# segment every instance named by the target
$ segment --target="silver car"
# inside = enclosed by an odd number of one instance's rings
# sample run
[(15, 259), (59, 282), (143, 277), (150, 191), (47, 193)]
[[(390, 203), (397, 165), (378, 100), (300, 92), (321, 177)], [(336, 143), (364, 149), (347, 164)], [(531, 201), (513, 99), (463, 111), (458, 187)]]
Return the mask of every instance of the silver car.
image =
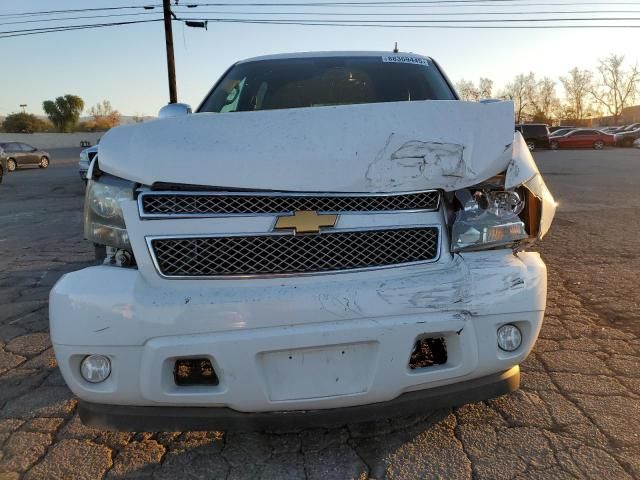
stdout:
[(96, 145), (85, 149), (81, 151), (80, 155), (79, 164), (79, 174), (81, 179), (86, 183), (87, 181), (87, 174), (89, 166), (91, 162), (98, 152), (98, 145)]

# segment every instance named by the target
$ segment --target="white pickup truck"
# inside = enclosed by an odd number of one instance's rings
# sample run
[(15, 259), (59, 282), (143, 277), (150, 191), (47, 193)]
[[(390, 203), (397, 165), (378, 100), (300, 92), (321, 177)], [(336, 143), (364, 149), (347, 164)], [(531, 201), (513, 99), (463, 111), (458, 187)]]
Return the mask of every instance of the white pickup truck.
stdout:
[(520, 363), (529, 355), (541, 327), (546, 300), (546, 268), (538, 254), (527, 250), (549, 230), (556, 206), (520, 133), (515, 133), (512, 102), (462, 102), (434, 59), (414, 54), (379, 52), (330, 52), (274, 55), (237, 62), (223, 75), (193, 114), (186, 104), (167, 105), (157, 121), (111, 129), (101, 140), (99, 160), (91, 163), (85, 206), (85, 237), (107, 249), (103, 264), (64, 275), (50, 295), (51, 336), (59, 366), (69, 387), (80, 398), (79, 413), (85, 424), (119, 430), (246, 429), (354, 422), (478, 401), (518, 389)]

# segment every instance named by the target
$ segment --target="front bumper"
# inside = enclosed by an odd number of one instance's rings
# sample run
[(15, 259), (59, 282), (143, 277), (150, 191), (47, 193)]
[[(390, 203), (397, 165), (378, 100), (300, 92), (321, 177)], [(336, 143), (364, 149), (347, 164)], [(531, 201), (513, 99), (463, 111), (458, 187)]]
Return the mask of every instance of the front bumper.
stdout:
[(255, 413), (245, 413), (226, 408), (180, 407), (145, 407), (98, 404), (79, 401), (79, 414), (83, 424), (96, 428), (120, 431), (175, 431), (198, 430), (253, 431), (277, 429), (282, 430), (313, 427), (331, 427), (393, 417), (414, 415), (441, 408), (450, 408), (495, 397), (518, 390), (520, 382), (520, 368), (516, 366), (507, 371), (468, 381), (403, 394), (390, 401), (336, 409)]
[[(125, 419), (139, 407), (154, 407), (148, 412), (177, 412), (170, 407), (185, 407), (184, 414), (158, 413), (168, 427), (172, 418), (205, 412), (194, 407), (217, 407), (203, 416), (220, 421), (219, 412), (254, 413), (328, 410), (369, 405), (416, 397), (408, 392), (431, 391), (437, 397), (440, 387), (470, 389), (474, 381), (510, 370), (529, 354), (540, 330), (546, 298), (546, 268), (537, 253), (521, 253), (517, 257), (508, 251), (490, 251), (443, 257), (436, 263), (354, 273), (280, 279), (228, 280), (165, 280), (150, 283), (138, 270), (104, 266), (92, 267), (64, 276), (52, 290), (50, 300), (51, 336), (60, 369), (69, 387), (83, 402), (85, 412), (123, 413)], [(209, 357), (221, 381), (217, 386), (177, 387), (173, 381), (173, 365), (177, 357)], [(446, 363), (412, 371), (407, 364), (417, 338), (435, 336), (446, 339), (448, 358)], [(112, 375), (103, 383), (89, 384), (80, 377), (79, 365), (86, 354), (106, 354), (112, 361)], [(496, 345), (496, 328), (506, 323), (517, 324), (523, 333), (523, 345), (514, 352), (502, 352)], [(505, 392), (490, 389), (470, 401)], [(130, 430), (126, 421), (103, 420)], [(228, 416), (230, 422), (240, 418), (235, 413)], [(425, 410), (441, 404), (427, 402)], [(111, 409), (93, 404), (123, 406)]]

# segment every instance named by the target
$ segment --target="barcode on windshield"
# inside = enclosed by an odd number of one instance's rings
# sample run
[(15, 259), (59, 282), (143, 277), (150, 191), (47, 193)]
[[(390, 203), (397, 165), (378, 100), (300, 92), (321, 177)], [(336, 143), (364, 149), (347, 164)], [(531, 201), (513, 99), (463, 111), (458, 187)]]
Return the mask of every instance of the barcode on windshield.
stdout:
[(428, 66), (428, 59), (416, 56), (392, 55), (387, 55), (382, 57), (382, 61), (385, 63), (404, 63), (422, 65)]

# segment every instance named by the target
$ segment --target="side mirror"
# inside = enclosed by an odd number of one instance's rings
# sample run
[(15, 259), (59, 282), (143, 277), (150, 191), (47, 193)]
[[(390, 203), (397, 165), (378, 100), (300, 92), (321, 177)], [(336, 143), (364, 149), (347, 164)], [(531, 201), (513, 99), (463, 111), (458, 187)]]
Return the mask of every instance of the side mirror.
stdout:
[(193, 113), (190, 105), (182, 103), (175, 103), (166, 105), (159, 110), (158, 118), (166, 118), (186, 115)]

